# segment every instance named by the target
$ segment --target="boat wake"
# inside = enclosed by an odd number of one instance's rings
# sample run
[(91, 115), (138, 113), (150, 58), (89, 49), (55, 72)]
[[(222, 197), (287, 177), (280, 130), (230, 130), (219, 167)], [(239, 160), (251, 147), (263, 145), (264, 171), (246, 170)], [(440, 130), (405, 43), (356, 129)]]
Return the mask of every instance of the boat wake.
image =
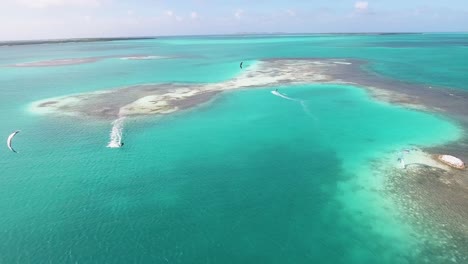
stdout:
[(112, 128), (110, 134), (110, 140), (107, 146), (107, 147), (112, 148), (119, 148), (123, 145), (122, 140), (123, 126), (125, 118), (126, 117), (121, 117), (112, 122)]
[(319, 119), (314, 115), (313, 115), (306, 103), (306, 101), (293, 98), (289, 97), (288, 96), (277, 91), (272, 91), (270, 92), (276, 96), (292, 101), (299, 102), (304, 112), (310, 117), (311, 117), (317, 121)]
[(301, 100), (295, 99), (287, 96), (277, 91), (271, 91), (271, 93), (282, 98), (293, 101), (301, 102)]
[(309, 108), (305, 102), (306, 101), (300, 101), (300, 103), (304, 112), (309, 116), (315, 119), (317, 119), (317, 117), (313, 115)]

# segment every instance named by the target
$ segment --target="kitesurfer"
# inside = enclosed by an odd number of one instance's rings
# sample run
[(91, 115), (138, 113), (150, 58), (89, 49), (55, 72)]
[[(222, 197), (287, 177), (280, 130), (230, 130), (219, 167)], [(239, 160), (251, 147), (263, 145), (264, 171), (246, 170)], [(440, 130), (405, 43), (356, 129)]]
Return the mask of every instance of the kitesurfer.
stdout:
[(17, 151), (13, 149), (12, 145), (12, 141), (15, 136), (21, 131), (18, 130), (10, 134), (7, 140), (7, 145), (10, 150), (15, 153), (17, 153)]
[(243, 62), (240, 63), (240, 67), (242, 70), (243, 66)]

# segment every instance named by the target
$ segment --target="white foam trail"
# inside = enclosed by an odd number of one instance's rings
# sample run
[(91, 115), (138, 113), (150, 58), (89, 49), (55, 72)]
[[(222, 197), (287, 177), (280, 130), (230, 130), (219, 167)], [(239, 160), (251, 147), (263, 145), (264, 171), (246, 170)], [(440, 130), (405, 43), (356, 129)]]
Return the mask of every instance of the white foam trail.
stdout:
[(300, 103), (305, 113), (310, 116), (314, 118), (315, 120), (316, 118), (311, 112), (309, 108), (305, 102), (306, 101), (300, 101)]
[(112, 122), (112, 124), (113, 126), (110, 133), (110, 140), (107, 146), (107, 147), (112, 148), (120, 148), (122, 145), (122, 140), (123, 126), (125, 118), (126, 117), (121, 117)]
[(319, 135), (327, 141), (330, 141), (330, 138), (327, 132), (326, 134), (321, 127), (320, 120), (310, 109), (308, 105), (306, 100), (301, 100), (289, 97), (277, 91), (271, 91), (272, 94), (279, 97), (292, 101), (297, 102), (300, 104), (305, 114), (311, 118), (315, 127), (317, 130), (318, 135)]
[(277, 91), (271, 91), (271, 93), (275, 95), (283, 98), (288, 100), (295, 101), (299, 101), (299, 102), (301, 101), (293, 98), (291, 98)]
[(318, 118), (315, 116), (313, 114), (310, 110), (305, 101), (289, 97), (277, 91), (271, 91), (271, 93), (282, 98), (292, 101), (298, 102), (300, 103), (303, 110), (306, 114), (314, 119), (316, 120), (314, 121), (318, 121)]

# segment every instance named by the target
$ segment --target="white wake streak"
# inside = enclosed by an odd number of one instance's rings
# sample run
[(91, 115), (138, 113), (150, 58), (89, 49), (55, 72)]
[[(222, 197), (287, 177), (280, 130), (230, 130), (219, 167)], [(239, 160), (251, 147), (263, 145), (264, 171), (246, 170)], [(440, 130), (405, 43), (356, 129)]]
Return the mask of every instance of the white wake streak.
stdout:
[(271, 93), (275, 95), (283, 98), (288, 100), (295, 101), (299, 101), (299, 102), (301, 101), (293, 98), (291, 98), (277, 91), (271, 91)]
[(306, 100), (302, 100), (294, 98), (289, 97), (277, 91), (271, 91), (272, 94), (287, 100), (296, 102), (300, 104), (305, 114), (313, 120), (313, 124), (317, 130), (317, 134), (321, 137), (327, 142), (331, 140), (331, 139), (328, 133), (326, 133), (322, 127), (319, 117), (315, 114), (311, 110), (308, 105)]
[(309, 108), (305, 102), (304, 101), (300, 101), (303, 111), (308, 115), (314, 118), (315, 120), (316, 118), (311, 112)]
[(313, 118), (316, 121), (318, 121), (318, 118), (314, 115), (312, 113), (304, 100), (301, 100), (289, 97), (277, 91), (271, 91), (271, 93), (277, 96), (288, 100), (293, 101), (300, 103), (301, 106), (303, 110), (308, 116)]
[(123, 126), (125, 118), (126, 117), (121, 117), (112, 122), (112, 124), (113, 126), (110, 133), (110, 140), (107, 146), (107, 147), (112, 148), (120, 148), (122, 145), (122, 140)]

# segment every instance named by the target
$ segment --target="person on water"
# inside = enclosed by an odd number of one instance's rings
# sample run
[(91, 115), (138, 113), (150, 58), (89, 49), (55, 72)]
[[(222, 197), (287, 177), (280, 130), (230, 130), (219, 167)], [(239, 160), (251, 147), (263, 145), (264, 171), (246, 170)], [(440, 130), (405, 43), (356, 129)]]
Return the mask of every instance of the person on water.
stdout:
[(278, 89), (276, 89), (276, 92), (278, 92)]
[(122, 141), (120, 144), (120, 146), (121, 148), (124, 144)]

